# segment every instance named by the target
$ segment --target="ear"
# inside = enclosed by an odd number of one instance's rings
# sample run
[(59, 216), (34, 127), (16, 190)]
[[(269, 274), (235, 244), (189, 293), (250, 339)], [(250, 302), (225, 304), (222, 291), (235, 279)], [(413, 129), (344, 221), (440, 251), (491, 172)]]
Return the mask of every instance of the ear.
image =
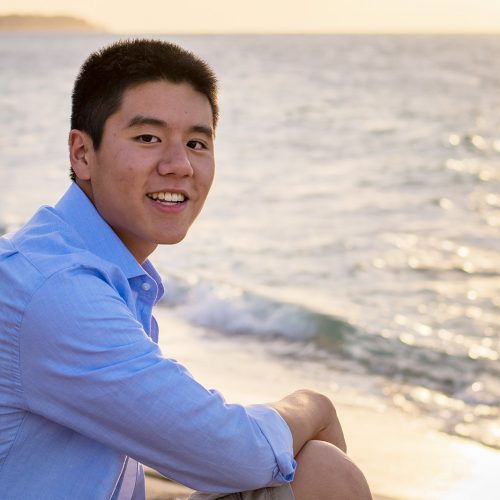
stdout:
[(69, 152), (71, 165), (78, 179), (83, 180), (90, 180), (91, 176), (90, 166), (91, 162), (91, 158), (94, 152), (92, 140), (89, 135), (82, 131), (74, 129), (70, 131), (68, 143), (69, 143)]

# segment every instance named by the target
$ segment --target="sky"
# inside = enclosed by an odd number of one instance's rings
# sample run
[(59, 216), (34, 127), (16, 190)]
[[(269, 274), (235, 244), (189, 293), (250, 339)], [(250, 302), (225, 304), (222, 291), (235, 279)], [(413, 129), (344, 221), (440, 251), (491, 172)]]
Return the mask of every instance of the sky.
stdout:
[(134, 2), (123, 0), (88, 0), (80, 2), (69, 2), (65, 0), (16, 0), (15, 7), (0, 6), (0, 15), (19, 13), (33, 13), (51, 15), (70, 15), (83, 18), (116, 33), (371, 33), (500, 33), (500, 0), (270, 0), (141, 0)]

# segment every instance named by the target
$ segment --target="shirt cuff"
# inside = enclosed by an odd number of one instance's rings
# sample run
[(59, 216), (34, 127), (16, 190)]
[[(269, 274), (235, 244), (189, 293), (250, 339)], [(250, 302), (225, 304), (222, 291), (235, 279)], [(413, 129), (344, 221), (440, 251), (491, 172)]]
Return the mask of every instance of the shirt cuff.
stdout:
[(273, 474), (273, 481), (267, 486), (278, 486), (282, 484), (291, 482), (294, 477), (296, 467), (296, 463), (293, 453), (293, 438), (290, 430), (286, 422), (276, 410), (268, 406), (261, 404), (258, 404), (245, 407), (248, 414), (257, 422), (273, 451), (276, 459), (277, 466)]

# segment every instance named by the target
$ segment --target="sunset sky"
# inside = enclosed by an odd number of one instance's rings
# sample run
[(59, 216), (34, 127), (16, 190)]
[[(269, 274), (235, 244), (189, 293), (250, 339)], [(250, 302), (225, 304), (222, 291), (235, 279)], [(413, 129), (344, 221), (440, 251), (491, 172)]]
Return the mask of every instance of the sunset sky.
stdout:
[(306, 33), (405, 33), (409, 32), (436, 33), (500, 33), (500, 0), (310, 0), (299, 2), (291, 0), (254, 0), (245, 2), (236, 0), (142, 0), (138, 2), (128, 2), (121, 0), (87, 0), (83, 2), (69, 2), (65, 0), (16, 0), (15, 7), (0, 6), (0, 14), (33, 13), (52, 15), (70, 15), (80, 17), (118, 33), (240, 33), (283, 32)]

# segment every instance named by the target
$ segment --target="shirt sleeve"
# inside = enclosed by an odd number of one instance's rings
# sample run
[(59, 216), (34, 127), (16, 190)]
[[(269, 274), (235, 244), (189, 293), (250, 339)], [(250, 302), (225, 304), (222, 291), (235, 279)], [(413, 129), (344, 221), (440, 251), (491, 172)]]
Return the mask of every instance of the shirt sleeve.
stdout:
[(20, 329), (20, 358), (23, 388), (28, 410), (120, 451), (172, 478), (197, 490), (225, 493), (281, 484), (292, 480), (295, 467), (290, 430), (279, 414), (273, 409), (264, 405), (244, 406), (227, 403), (219, 392), (202, 387), (182, 365), (173, 360), (164, 358), (157, 345), (150, 339), (116, 290), (95, 271), (78, 269), (62, 271), (50, 277), (35, 293), (25, 313)]

